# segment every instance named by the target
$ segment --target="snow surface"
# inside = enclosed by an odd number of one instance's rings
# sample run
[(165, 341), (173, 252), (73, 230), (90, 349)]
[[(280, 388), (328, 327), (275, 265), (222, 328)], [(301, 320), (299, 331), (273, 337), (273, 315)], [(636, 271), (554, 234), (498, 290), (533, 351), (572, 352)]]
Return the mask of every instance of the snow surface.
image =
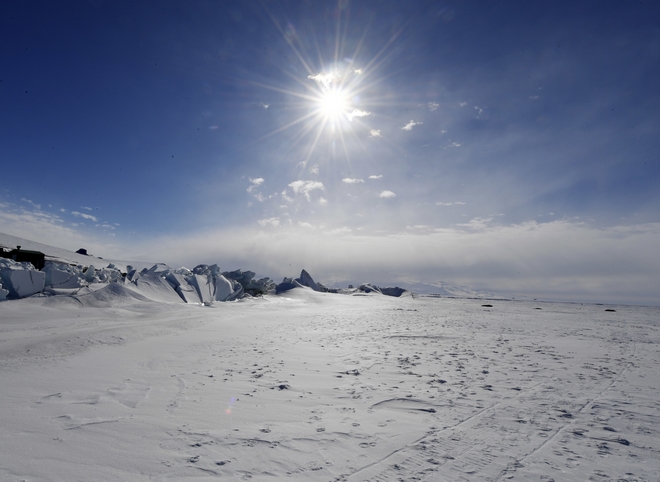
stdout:
[(0, 381), (1, 385), (0, 480), (238, 480), (396, 481), (401, 480), (658, 480), (660, 474), (659, 313), (658, 308), (499, 301), (486, 308), (480, 300), (340, 295), (299, 288), (274, 296), (206, 306), (152, 301), (120, 284), (113, 283), (78, 297), (36, 297), (0, 303)]
[[(0, 302), (0, 480), (61, 481), (297, 480), (301, 481), (614, 480), (660, 480), (660, 308), (418, 296), (394, 297), (365, 291), (342, 294), (319, 292), (302, 285), (279, 294), (209, 305), (187, 304), (159, 272), (185, 283), (178, 286), (190, 294), (205, 288), (203, 276), (196, 287), (186, 283), (185, 270), (174, 271), (160, 266), (133, 272), (134, 282), (95, 283), (86, 287), (59, 291), (63, 296), (39, 296)], [(196, 276), (220, 269), (198, 266)], [(233, 272), (241, 280), (248, 272)]]

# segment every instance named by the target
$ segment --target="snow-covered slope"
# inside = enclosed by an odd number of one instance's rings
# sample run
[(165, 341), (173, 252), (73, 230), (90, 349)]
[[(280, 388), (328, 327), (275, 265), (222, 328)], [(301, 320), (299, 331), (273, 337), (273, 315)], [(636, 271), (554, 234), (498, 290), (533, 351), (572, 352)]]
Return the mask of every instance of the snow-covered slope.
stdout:
[(152, 266), (155, 262), (143, 261), (129, 261), (110, 259), (105, 259), (93, 256), (82, 255), (72, 251), (17, 237), (2, 233), (0, 233), (0, 247), (13, 249), (20, 245), (23, 250), (30, 250), (39, 251), (45, 254), (47, 260), (68, 263), (78, 264), (86, 267), (92, 264), (98, 267), (104, 267), (111, 263), (124, 271), (129, 264), (138, 269), (148, 268)]
[(490, 291), (474, 289), (470, 287), (444, 281), (438, 281), (430, 283), (414, 282), (405, 283), (406, 287), (410, 290), (418, 294), (437, 295), (450, 297), (473, 298), (504, 298)]

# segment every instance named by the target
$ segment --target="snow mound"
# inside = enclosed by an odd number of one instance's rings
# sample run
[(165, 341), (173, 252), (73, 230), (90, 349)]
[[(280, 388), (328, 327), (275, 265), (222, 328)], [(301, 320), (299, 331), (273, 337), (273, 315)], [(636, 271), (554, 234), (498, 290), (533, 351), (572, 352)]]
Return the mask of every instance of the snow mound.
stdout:
[[(147, 298), (154, 301), (180, 303), (189, 302), (180, 296), (172, 285), (162, 273), (149, 271), (145, 274), (140, 276), (133, 280), (125, 283), (126, 288)], [(198, 296), (193, 302), (199, 302)]]
[(101, 308), (112, 307), (130, 302), (153, 302), (150, 299), (118, 283), (110, 283), (102, 288), (93, 292), (83, 295), (75, 297), (83, 306)]

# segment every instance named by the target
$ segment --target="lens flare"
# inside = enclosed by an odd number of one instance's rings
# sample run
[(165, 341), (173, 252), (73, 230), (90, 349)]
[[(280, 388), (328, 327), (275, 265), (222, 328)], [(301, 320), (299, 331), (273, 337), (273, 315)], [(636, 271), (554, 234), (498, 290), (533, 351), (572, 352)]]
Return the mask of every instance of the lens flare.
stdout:
[(233, 406), (237, 400), (234, 396), (230, 400), (228, 407), (224, 410), (227, 415), (231, 415)]

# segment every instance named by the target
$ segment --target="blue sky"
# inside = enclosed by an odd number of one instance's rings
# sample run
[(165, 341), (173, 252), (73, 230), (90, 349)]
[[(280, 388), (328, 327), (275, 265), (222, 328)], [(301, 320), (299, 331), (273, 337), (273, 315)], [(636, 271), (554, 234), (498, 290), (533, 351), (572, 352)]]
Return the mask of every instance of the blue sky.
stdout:
[(224, 269), (247, 268), (275, 278), (306, 268), (323, 281), (456, 281), (501, 292), (564, 298), (660, 302), (657, 249), (660, 245), (660, 120), (660, 6), (655, 2), (318, 1), (162, 2), (89, 0), (76, 2), (3, 2), (0, 9), (0, 140), (0, 231), (71, 249), (86, 246), (101, 256), (140, 256), (176, 264), (219, 263)]

